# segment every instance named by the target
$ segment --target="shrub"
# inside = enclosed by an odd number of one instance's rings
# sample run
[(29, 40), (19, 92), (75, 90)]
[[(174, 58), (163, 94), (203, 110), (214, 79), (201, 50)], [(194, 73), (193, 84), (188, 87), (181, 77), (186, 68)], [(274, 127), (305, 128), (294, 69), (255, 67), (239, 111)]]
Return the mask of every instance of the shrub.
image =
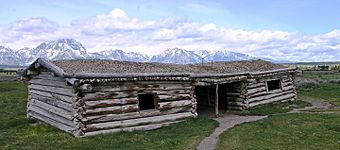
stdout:
[(317, 79), (301, 78), (296, 78), (296, 82), (295, 80), (296, 86), (298, 88), (310, 88), (317, 87), (321, 84), (319, 83), (324, 83), (325, 81), (321, 79)]

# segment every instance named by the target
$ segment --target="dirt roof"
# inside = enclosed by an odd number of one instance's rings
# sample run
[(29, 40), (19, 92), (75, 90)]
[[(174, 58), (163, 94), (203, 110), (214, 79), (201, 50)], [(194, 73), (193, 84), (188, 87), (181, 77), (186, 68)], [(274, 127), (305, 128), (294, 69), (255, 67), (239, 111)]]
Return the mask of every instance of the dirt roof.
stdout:
[(59, 67), (66, 73), (72, 74), (85, 73), (175, 73), (198, 74), (209, 74), (232, 73), (257, 72), (268, 71), (286, 68), (284, 65), (274, 64), (270, 62), (261, 60), (238, 61), (230, 62), (219, 62), (200, 64), (176, 64), (156, 63), (134, 62), (121, 61), (107, 60), (59, 60), (57, 61), (52, 61), (52, 63)]

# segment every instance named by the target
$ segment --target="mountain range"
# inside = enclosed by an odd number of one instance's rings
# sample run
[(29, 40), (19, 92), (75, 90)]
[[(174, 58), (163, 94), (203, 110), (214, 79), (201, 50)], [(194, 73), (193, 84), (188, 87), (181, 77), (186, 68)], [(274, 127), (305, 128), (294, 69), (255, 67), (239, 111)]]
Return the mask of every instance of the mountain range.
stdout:
[[(177, 48), (167, 49), (160, 54), (152, 56), (134, 52), (126, 52), (122, 50), (106, 50), (98, 52), (92, 53), (88, 52), (84, 46), (79, 42), (73, 39), (61, 39), (57, 40), (44, 42), (34, 48), (30, 48), (26, 47), (18, 50), (14, 50), (4, 46), (0, 46), (0, 64), (5, 65), (22, 65), (24, 66), (29, 64), (39, 57), (45, 58), (50, 60), (73, 59), (100, 59), (119, 60), (124, 61), (147, 62), (151, 62), (174, 63), (178, 64), (195, 63), (217, 61), (233, 61), (242, 60), (259, 59), (259, 58), (240, 53), (225, 50), (215, 51), (199, 50), (191, 51)], [(269, 59), (265, 59), (269, 61), (275, 62), (276, 61)]]

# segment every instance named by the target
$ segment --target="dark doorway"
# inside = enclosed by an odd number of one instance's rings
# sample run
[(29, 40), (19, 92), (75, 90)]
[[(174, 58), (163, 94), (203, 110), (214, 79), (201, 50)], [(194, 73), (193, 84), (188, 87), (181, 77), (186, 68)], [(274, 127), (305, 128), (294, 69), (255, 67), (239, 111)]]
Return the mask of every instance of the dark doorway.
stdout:
[[(215, 110), (216, 90), (216, 85), (211, 85), (209, 86), (196, 86), (195, 88), (195, 92), (197, 103), (197, 109), (198, 115), (203, 116), (211, 117), (215, 116)], [(227, 88), (226, 90), (227, 84), (219, 84), (218, 87), (218, 103), (219, 113), (223, 113), (223, 111), (226, 111), (228, 106), (227, 105)]]

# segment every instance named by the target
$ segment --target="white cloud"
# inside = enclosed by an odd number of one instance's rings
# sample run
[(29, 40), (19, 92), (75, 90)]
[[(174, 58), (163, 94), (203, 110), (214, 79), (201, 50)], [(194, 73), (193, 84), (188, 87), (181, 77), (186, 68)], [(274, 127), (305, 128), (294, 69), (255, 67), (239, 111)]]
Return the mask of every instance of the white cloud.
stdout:
[(73, 38), (82, 42), (87, 49), (92, 52), (110, 49), (121, 49), (129, 51), (134, 51), (152, 54), (156, 54), (167, 48), (177, 47), (190, 50), (204, 49), (213, 50), (227, 49), (262, 57), (270, 57), (274, 59), (280, 59), (302, 61), (313, 61), (336, 60), (340, 57), (340, 30), (336, 30), (320, 35), (310, 36), (300, 33), (296, 33), (280, 31), (264, 30), (259, 32), (239, 29), (232, 29), (223, 27), (219, 27), (212, 23), (206, 24), (187, 20), (179, 18), (166, 18), (159, 20), (141, 20), (137, 18), (132, 18), (124, 11), (120, 9), (115, 9), (108, 13), (95, 16), (89, 18), (74, 20), (69, 23), (57, 23), (45, 18), (31, 18), (18, 21), (12, 24), (11, 27), (1, 30), (0, 43), (17, 49), (27, 46), (33, 47), (47, 40), (54, 40), (60, 38)]

